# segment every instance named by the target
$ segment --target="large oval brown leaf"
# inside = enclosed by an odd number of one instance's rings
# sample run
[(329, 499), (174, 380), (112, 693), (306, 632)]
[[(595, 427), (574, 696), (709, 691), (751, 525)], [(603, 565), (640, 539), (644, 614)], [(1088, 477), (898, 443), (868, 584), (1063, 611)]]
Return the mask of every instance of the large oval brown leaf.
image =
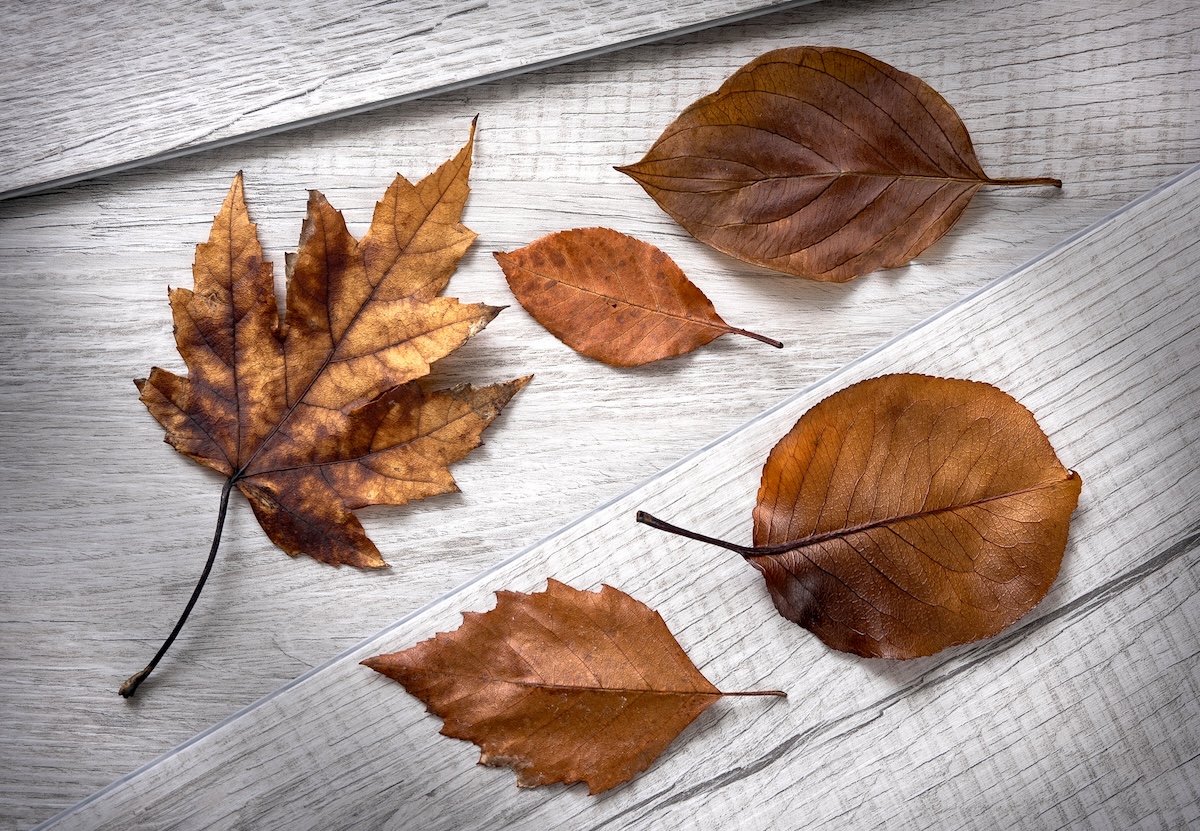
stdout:
[[(1061, 464), (1031, 413), (1007, 394), (985, 383), (903, 374), (870, 379), (834, 394), (808, 411), (773, 449), (765, 465), (754, 514), (754, 547), (716, 542), (743, 554), (764, 576), (777, 609), (834, 648), (868, 657), (913, 658), (994, 635), (1033, 608), (1044, 596), (1059, 572), (1071, 514), (1080, 494), (1081, 477)], [(651, 517), (639, 518), (669, 530), (681, 531)]]
[(685, 727), (722, 695), (784, 695), (777, 691), (722, 694), (696, 668), (655, 611), (621, 591), (603, 585), (599, 593), (580, 591), (550, 578), (545, 592), (529, 594), (501, 590), (495, 609), (485, 613), (466, 612), (459, 630), (439, 634), (406, 650), (369, 658), (361, 663), (397, 681), (444, 720), (444, 735), (471, 741), (481, 748), (480, 764), (513, 767), (523, 788), (552, 783), (586, 782), (592, 795), (610, 789), (646, 769)]
[(633, 177), (663, 209), (700, 241), (745, 261), (790, 274), (836, 282), (908, 262), (948, 231), (981, 185), (1062, 184), (1053, 178), (993, 179), (983, 172), (964, 124), (949, 103), (923, 81), (861, 53), (841, 48), (796, 47), (770, 51), (736, 72), (717, 91), (691, 104), (663, 133), (639, 163), (617, 169)]
[(727, 333), (740, 334), (780, 348), (780, 342), (725, 324), (705, 295), (664, 252), (654, 246), (609, 228), (586, 228), (553, 233), (510, 253), (494, 253), (517, 300), (541, 325), (577, 352), (612, 366), (636, 366), (689, 352)]

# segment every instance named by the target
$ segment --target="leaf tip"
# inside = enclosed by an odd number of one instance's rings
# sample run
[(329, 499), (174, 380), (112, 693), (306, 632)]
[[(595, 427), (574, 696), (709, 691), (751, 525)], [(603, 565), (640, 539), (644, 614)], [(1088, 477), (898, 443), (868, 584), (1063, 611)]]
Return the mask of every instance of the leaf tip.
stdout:
[(644, 188), (648, 187), (641, 174), (641, 161), (633, 164), (616, 166), (613, 169), (622, 174), (628, 176)]
[(481, 304), (481, 312), (480, 316), (474, 324), (469, 328), (468, 337), (472, 337), (477, 334), (489, 325), (507, 306), (493, 306), (485, 304)]
[(384, 673), (385, 659), (389, 656), (381, 654), (369, 657), (361, 661), (360, 664), (380, 673)]
[(392, 567), (372, 545), (374, 550), (363, 552), (361, 560), (351, 563), (350, 564), (360, 568), (371, 569), (388, 569)]
[(473, 156), (473, 151), (479, 116), (478, 112), (471, 120), (468, 139), (460, 154), (464, 154), (469, 166), (469, 164)]
[(235, 175), (229, 189), (226, 199), (227, 203), (232, 198), (238, 203), (244, 204), (244, 176), (242, 170), (238, 170)]

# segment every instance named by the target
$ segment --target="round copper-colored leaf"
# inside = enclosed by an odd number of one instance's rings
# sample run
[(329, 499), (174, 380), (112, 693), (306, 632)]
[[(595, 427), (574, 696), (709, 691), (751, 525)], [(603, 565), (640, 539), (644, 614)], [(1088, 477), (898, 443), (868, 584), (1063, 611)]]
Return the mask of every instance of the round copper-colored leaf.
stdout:
[(618, 169), (634, 178), (660, 206), (697, 239), (737, 258), (783, 272), (825, 281), (846, 281), (858, 275), (910, 261), (952, 227), (975, 192), (984, 184), (1061, 184), (1051, 179), (996, 180), (987, 176), (978, 162), (967, 130), (953, 108), (924, 81), (859, 52), (838, 48), (796, 47), (771, 51), (741, 68), (715, 92), (693, 103), (667, 128), (639, 163)]
[(1044, 596), (1057, 575), (1065, 547), (1070, 516), (1077, 503), (1082, 479), (1062, 465), (1030, 412), (1007, 394), (985, 383), (906, 374), (872, 378), (834, 394), (807, 412), (774, 448), (765, 464), (754, 517), (755, 552), (747, 558), (763, 574), (779, 612), (810, 630), (832, 648), (872, 657), (912, 658), (993, 635), (1025, 614)]

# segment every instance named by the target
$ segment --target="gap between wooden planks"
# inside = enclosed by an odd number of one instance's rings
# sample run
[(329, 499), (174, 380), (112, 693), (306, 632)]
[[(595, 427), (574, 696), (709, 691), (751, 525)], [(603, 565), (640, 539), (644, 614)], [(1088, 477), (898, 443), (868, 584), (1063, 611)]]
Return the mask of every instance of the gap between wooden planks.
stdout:
[[(805, 827), (1134, 827), (1181, 827), (1200, 819), (1200, 643), (1200, 236), (1200, 165), (540, 542), (39, 827), (44, 828), (254, 828), (683, 827), (759, 828), (803, 818)], [(989, 380), (1033, 410), (1064, 462), (1085, 480), (1061, 575), (1043, 604), (998, 638), (908, 663), (869, 661), (832, 652), (775, 613), (758, 576), (736, 557), (635, 525), (632, 513), (640, 507), (720, 537), (747, 537), (758, 473), (769, 447), (816, 401), (859, 379), (897, 370)], [(461, 610), (490, 608), (495, 589), (539, 591), (548, 575), (582, 589), (612, 584), (658, 609), (703, 672), (723, 689), (778, 687), (790, 692), (786, 702), (722, 702), (694, 724), (646, 773), (601, 798), (589, 798), (581, 787), (517, 790), (511, 772), (478, 767), (475, 747), (437, 735), (440, 724), (400, 688), (357, 664), (365, 655), (402, 648), (458, 624)]]

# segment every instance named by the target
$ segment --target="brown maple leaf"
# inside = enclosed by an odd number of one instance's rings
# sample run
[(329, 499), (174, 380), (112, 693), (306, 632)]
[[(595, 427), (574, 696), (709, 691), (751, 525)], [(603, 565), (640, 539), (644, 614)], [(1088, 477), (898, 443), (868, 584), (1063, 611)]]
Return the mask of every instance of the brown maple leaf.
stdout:
[[(348, 233), (343, 217), (318, 192), (312, 191), (297, 253), (288, 259), (285, 317), (280, 322), (272, 276), (245, 206), (241, 173), (236, 177), (206, 243), (197, 246), (193, 288), (170, 291), (177, 346), (189, 370), (186, 379), (159, 367), (137, 384), (147, 409), (167, 429), (166, 441), (182, 453), (227, 477), (209, 567), (215, 553), (231, 487), (244, 493), (269, 538), (290, 555), (304, 553), (332, 565), (379, 567), (387, 565), (353, 512), (366, 505), (398, 504), (457, 489), (447, 467), (480, 444), (480, 434), (529, 378), (479, 388), (468, 386), (428, 393), (415, 383), (432, 365), (486, 326), (501, 309), (438, 296), (475, 235), (458, 221), (467, 196), (473, 137), (457, 155), (416, 186), (398, 176), (376, 208), (372, 225), (361, 243)], [(129, 695), (157, 659), (121, 692)]]
[(638, 521), (739, 552), (762, 574), (779, 613), (810, 630), (830, 647), (868, 657), (913, 658), (996, 634), (1033, 608), (1045, 595), (1058, 574), (1067, 539), (1069, 520), (1081, 491), (1081, 476), (1063, 466), (1031, 413), (1011, 396), (986, 383), (899, 373), (870, 379), (835, 393), (805, 413), (767, 457), (754, 515), (754, 546), (743, 546), (688, 532), (639, 511)]
[(922, 80), (857, 51), (842, 48), (796, 47), (770, 51), (738, 70), (716, 91), (691, 104), (664, 131), (640, 162), (616, 169), (634, 178), (669, 215), (700, 241), (737, 258), (778, 271), (824, 281), (845, 281), (864, 273), (907, 263), (943, 235), (957, 220), (974, 194), (984, 185), (1062, 185), (1056, 178), (993, 179), (978, 162), (968, 131), (950, 103)]
[(785, 695), (778, 691), (721, 693), (695, 667), (656, 612), (619, 590), (603, 585), (599, 593), (580, 591), (550, 578), (544, 593), (497, 592), (497, 606), (487, 613), (465, 612), (462, 626), (402, 651), (369, 658), (361, 663), (397, 681), (444, 721), (443, 735), (469, 740), (481, 748), (480, 764), (513, 767), (522, 788), (559, 782), (586, 782), (592, 795), (610, 789), (646, 769), (686, 726), (723, 695)]

